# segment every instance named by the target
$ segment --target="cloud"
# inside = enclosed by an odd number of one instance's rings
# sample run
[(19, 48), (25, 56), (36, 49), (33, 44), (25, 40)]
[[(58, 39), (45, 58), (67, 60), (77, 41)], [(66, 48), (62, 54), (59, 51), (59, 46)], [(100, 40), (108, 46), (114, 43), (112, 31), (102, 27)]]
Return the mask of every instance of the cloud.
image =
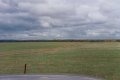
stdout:
[(88, 0), (62, 0), (0, 0), (0, 39), (119, 39), (120, 35), (120, 23), (119, 25), (120, 19), (120, 11), (119, 0)]

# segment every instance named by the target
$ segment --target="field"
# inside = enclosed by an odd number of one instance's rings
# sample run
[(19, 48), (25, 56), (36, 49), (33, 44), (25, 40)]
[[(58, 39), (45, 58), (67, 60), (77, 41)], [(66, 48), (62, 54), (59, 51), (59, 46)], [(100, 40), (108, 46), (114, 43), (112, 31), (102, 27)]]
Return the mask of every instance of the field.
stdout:
[(24, 64), (27, 64), (27, 74), (73, 74), (87, 76), (99, 77), (104, 79), (107, 80), (120, 80), (120, 43), (118, 42), (15, 42), (11, 43), (0, 43), (0, 74), (23, 74), (24, 70)]

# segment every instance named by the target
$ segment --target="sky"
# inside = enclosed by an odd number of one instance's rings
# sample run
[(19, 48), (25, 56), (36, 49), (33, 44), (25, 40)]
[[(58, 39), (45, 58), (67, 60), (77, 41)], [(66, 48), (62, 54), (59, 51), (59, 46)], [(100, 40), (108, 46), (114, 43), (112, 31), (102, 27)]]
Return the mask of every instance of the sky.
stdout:
[(0, 39), (12, 39), (25, 40), (34, 39), (32, 40), (41, 39), (120, 39), (120, 0), (0, 0)]

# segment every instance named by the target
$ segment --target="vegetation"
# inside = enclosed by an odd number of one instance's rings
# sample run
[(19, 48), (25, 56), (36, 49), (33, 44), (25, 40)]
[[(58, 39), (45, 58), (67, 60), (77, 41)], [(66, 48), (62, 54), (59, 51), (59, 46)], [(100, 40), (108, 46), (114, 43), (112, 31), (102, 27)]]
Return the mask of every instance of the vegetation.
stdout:
[(0, 43), (0, 74), (23, 74), (24, 70), (24, 64), (27, 64), (27, 74), (73, 74), (91, 76), (103, 78), (106, 80), (120, 80), (120, 43), (118, 42), (74, 42), (15, 42), (11, 43), (9, 42), (7, 43)]

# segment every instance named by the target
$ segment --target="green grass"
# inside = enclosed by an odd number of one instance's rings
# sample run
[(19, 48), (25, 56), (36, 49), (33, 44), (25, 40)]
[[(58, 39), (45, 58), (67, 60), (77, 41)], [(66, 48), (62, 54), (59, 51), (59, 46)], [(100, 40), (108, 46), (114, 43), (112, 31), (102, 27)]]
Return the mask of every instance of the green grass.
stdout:
[(27, 74), (73, 74), (89, 76), (98, 77), (102, 78), (106, 80), (120, 80), (120, 43), (118, 42), (18, 42), (14, 43), (0, 43), (0, 74), (23, 74), (24, 66), (25, 63), (27, 63)]

